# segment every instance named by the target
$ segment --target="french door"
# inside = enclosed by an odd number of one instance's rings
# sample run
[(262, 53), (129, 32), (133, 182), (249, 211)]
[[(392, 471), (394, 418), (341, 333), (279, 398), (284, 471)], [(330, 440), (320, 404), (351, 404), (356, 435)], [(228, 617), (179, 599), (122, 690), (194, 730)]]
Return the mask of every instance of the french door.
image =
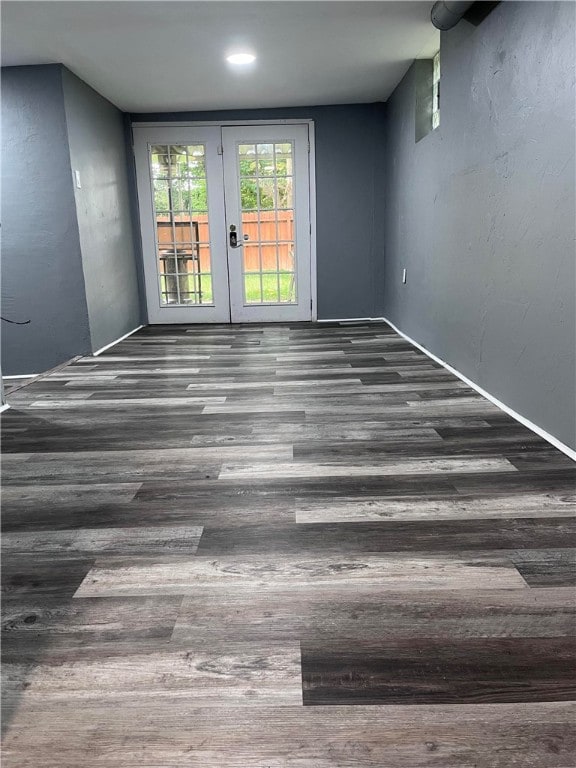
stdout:
[(300, 321), (311, 320), (311, 259), (308, 125), (169, 127), (134, 126), (134, 142), (149, 323), (204, 323)]

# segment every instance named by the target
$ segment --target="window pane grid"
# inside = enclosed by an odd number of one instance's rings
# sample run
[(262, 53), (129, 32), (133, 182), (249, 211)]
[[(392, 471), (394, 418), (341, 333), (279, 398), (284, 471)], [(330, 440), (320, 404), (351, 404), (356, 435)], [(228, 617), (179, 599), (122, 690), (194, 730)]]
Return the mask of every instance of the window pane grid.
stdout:
[(296, 281), (294, 255), (294, 227), (292, 143), (271, 143), (238, 144), (238, 157), (242, 218), (242, 232), (249, 237), (244, 244), (243, 263), (244, 299), (246, 304), (266, 304), (295, 303)]
[(207, 199), (207, 183), (205, 163), (205, 146), (201, 144), (151, 146), (151, 168), (154, 196), (154, 207), (156, 223), (156, 241), (158, 256), (158, 273), (161, 304), (166, 305), (191, 304), (213, 304), (212, 283), (210, 264), (210, 241)]

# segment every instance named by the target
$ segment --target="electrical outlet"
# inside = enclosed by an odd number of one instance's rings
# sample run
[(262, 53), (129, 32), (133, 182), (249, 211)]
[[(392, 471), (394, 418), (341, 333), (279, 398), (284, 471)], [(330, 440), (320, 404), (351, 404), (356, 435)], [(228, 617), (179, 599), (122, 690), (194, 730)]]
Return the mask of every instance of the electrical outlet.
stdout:
[(402, 283), (405, 284), (406, 284), (407, 280), (407, 269), (403, 269), (402, 276)]
[(81, 187), (81, 183), (80, 172), (77, 170), (74, 171), (75, 183), (76, 186), (79, 190)]

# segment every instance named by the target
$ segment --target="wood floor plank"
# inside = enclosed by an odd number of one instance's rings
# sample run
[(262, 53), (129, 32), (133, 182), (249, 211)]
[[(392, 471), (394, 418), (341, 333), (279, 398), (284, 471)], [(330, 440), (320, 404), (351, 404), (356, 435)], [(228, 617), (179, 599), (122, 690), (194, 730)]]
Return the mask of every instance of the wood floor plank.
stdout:
[[(60, 463), (72, 464), (76, 463), (80, 464), (89, 463), (94, 465), (100, 462), (105, 464), (113, 462), (119, 464), (125, 464), (129, 462), (136, 464), (146, 464), (155, 459), (171, 465), (180, 464), (186, 465), (207, 464), (217, 461), (241, 460), (246, 458), (244, 449), (233, 446), (224, 445), (211, 448), (199, 448), (189, 447), (177, 449), (170, 449), (160, 448), (156, 449), (124, 451), (67, 452), (32, 453), (27, 456), (32, 460), (30, 466), (35, 466), (44, 463), (48, 463), (56, 465)], [(279, 461), (284, 461), (292, 458), (293, 451), (292, 444), (283, 444), (279, 443), (270, 448), (263, 448), (254, 452), (262, 458)], [(6, 460), (11, 461), (11, 457)]]
[(40, 662), (30, 671), (29, 667), (9, 662), (5, 671), (12, 680), (12, 691), (18, 693), (18, 678), (28, 702), (41, 701), (50, 706), (53, 701), (65, 700), (72, 705), (75, 701), (107, 702), (111, 706), (122, 706), (127, 699), (144, 699), (149, 696), (186, 699), (188, 705), (199, 707), (222, 706), (301, 705), (302, 701), (300, 650), (299, 643), (283, 644), (267, 643), (264, 647), (255, 643), (238, 644), (213, 642), (210, 647), (195, 648), (193, 642), (185, 649), (165, 648), (161, 651), (142, 654), (123, 653), (94, 659), (90, 656), (70, 661), (59, 659), (52, 663)]
[(97, 393), (90, 393), (82, 393), (86, 399), (62, 400), (53, 399), (39, 400), (34, 399), (28, 403), (30, 408), (48, 408), (52, 409), (63, 408), (108, 408), (120, 405), (124, 406), (141, 405), (148, 407), (160, 406), (164, 407), (173, 406), (188, 406), (192, 408), (202, 408), (208, 403), (225, 403), (226, 397), (205, 398), (199, 397), (192, 397), (156, 398), (158, 397), (117, 399), (110, 398), (101, 400), (97, 399), (91, 399), (87, 396)]
[[(78, 702), (74, 707), (55, 701), (50, 708), (25, 705), (4, 744), (4, 762), (9, 766), (55, 768), (117, 768), (118, 764), (129, 768), (183, 768), (190, 765), (205, 768), (309, 768), (355, 768), (359, 766), (395, 768), (471, 768), (474, 764), (488, 768), (510, 768), (513, 759), (521, 768), (571, 768), (576, 746), (573, 727), (575, 704), (560, 702), (501, 704), (422, 705), (374, 707), (366, 706), (193, 708), (180, 698), (156, 700), (150, 697), (147, 701), (148, 716), (144, 722), (133, 702), (121, 708)], [(28, 761), (20, 761), (24, 753)]]
[(440, 557), (429, 556), (411, 557), (388, 553), (381, 555), (337, 557), (254, 556), (200, 557), (180, 560), (174, 557), (165, 562), (156, 559), (136, 560), (105, 558), (92, 568), (76, 592), (75, 597), (100, 596), (104, 597), (138, 595), (189, 595), (199, 589), (219, 587), (223, 589), (242, 587), (251, 590), (275, 589), (280, 586), (297, 590), (307, 587), (322, 589), (337, 586), (344, 591), (357, 589), (361, 586), (379, 586), (383, 590), (455, 589), (484, 588), (526, 588), (526, 583), (509, 560), (497, 556), (461, 558), (447, 555)]
[(95, 366), (82, 366), (76, 369), (72, 366), (68, 366), (63, 373), (54, 374), (51, 378), (52, 381), (65, 381), (70, 382), (82, 380), (87, 382), (111, 377), (126, 376), (134, 376), (155, 377), (161, 380), (163, 376), (186, 375), (192, 376), (198, 374), (201, 369), (197, 367), (160, 368), (140, 368), (136, 367), (128, 368), (100, 369), (100, 373), (94, 373)]
[(330, 501), (313, 501), (305, 497), (296, 499), (296, 521), (303, 524), (326, 523), (348, 523), (402, 520), (407, 521), (422, 520), (426, 521), (548, 517), (574, 517), (575, 494), (549, 493), (529, 494), (488, 495), (481, 497), (463, 495), (446, 499), (424, 500), (420, 497), (397, 499), (393, 498), (337, 497)]
[(302, 668), (305, 705), (356, 704), (439, 704), (483, 702), (570, 701), (576, 699), (576, 652), (571, 638), (545, 638), (419, 639), (397, 642), (386, 639), (370, 643), (358, 636), (353, 643), (327, 640), (321, 643), (302, 643)]
[(32, 595), (39, 595), (65, 597), (71, 597), (90, 570), (94, 562), (92, 558), (57, 559), (52, 557), (42, 558), (35, 554), (31, 557), (25, 558), (21, 555), (11, 555), (5, 554), (2, 559), (2, 594), (4, 598), (23, 597), (27, 599)]
[[(401, 433), (402, 439), (410, 439), (410, 435), (416, 435), (414, 439), (418, 439), (422, 430), (430, 437), (432, 429), (439, 438), (438, 429), (443, 427), (484, 428), (490, 433), (491, 429), (487, 422), (478, 417), (462, 418), (436, 418), (388, 420), (384, 418), (376, 419), (347, 419), (345, 414), (339, 413), (330, 420), (321, 419), (304, 421), (300, 424), (282, 423), (281, 428), (287, 434), (294, 435), (295, 439), (306, 440), (330, 439), (343, 441), (362, 439), (368, 440), (377, 438), (384, 439), (389, 433), (393, 437), (396, 432)], [(256, 422), (251, 426), (254, 434), (269, 434), (273, 429), (273, 425)], [(360, 431), (366, 436), (362, 437), (354, 436)]]
[(3, 537), (3, 549), (6, 554), (28, 556), (52, 554), (60, 559), (67, 557), (76, 558), (80, 555), (94, 557), (106, 554), (127, 554), (162, 555), (165, 551), (193, 554), (197, 551), (203, 528), (199, 526), (163, 526), (147, 527), (140, 526), (129, 528), (101, 528), (64, 531), (52, 531), (5, 533)]
[(392, 553), (413, 553), (512, 550), (517, 549), (546, 552), (558, 547), (567, 546), (576, 540), (576, 519), (568, 517), (548, 517), (543, 519), (525, 518), (482, 519), (462, 520), (390, 521), (385, 525), (374, 523), (309, 524), (305, 526), (284, 525), (246, 525), (241, 529), (229, 528), (215, 524), (208, 526), (200, 541), (199, 554), (219, 556), (235, 554), (241, 557), (248, 554), (291, 554), (295, 556), (315, 553), (340, 555), (345, 558), (350, 554), (387, 552)]
[(482, 493), (489, 486), (496, 492), (508, 493), (549, 491), (573, 494), (576, 482), (576, 468), (568, 467), (564, 469), (558, 469), (526, 472), (520, 470), (518, 474), (494, 472), (487, 475), (462, 475), (452, 478), (452, 482), (458, 492), (465, 494), (470, 493)]
[(63, 509), (55, 505), (12, 510), (7, 508), (2, 510), (4, 532), (72, 531), (80, 529), (149, 527), (225, 525), (229, 527), (241, 527), (252, 524), (256, 517), (261, 524), (268, 522), (272, 524), (293, 523), (295, 513), (294, 500), (288, 496), (276, 496), (272, 501), (265, 496), (229, 494), (220, 499), (209, 493), (199, 493), (196, 499), (188, 484), (179, 499), (178, 489), (168, 486), (155, 486), (153, 490), (147, 488), (145, 496), (135, 499), (133, 504), (97, 504), (91, 505), (71, 506)]
[(544, 549), (535, 549), (521, 550), (511, 553), (510, 558), (529, 585), (534, 587), (557, 586), (576, 586), (576, 548), (565, 547), (557, 549), (552, 548)]
[(106, 451), (55, 452), (31, 454), (25, 468), (20, 461), (14, 463), (12, 458), (15, 454), (6, 455), (4, 482), (8, 484), (21, 484), (26, 480), (41, 484), (74, 484), (99, 480), (107, 484), (122, 480), (131, 482), (154, 477), (194, 478), (203, 479), (218, 476), (224, 461), (253, 461), (256, 456), (261, 461), (281, 462), (292, 457), (292, 444), (282, 444), (271, 446), (252, 446), (249, 456), (243, 447), (221, 445), (213, 447), (168, 449), (154, 449), (127, 451), (110, 450)]
[(353, 644), (359, 638), (377, 643), (383, 639), (401, 641), (419, 638), (454, 639), (458, 638), (573, 637), (576, 627), (576, 605), (572, 588), (512, 589), (424, 589), (411, 591), (409, 596), (403, 591), (383, 590), (380, 585), (367, 586), (359, 585), (352, 594), (343, 592), (336, 586), (320, 590), (303, 586), (298, 591), (283, 589), (249, 591), (243, 588), (206, 589), (183, 598), (173, 633), (175, 642), (208, 641), (227, 635), (232, 641), (297, 639), (313, 643), (339, 639)]
[(2, 659), (19, 665), (25, 662), (33, 666), (50, 656), (70, 661), (82, 656), (98, 656), (122, 652), (134, 653), (143, 649), (155, 651), (168, 644), (172, 636), (182, 599), (178, 597), (145, 598), (98, 598), (69, 600), (65, 597), (48, 597), (44, 596), (23, 596), (13, 599), (4, 599), (2, 607)]
[(109, 484), (51, 485), (45, 486), (39, 485), (7, 486), (2, 489), (2, 504), (3, 512), (30, 509), (44, 508), (48, 505), (57, 505), (59, 509), (90, 507), (105, 504), (126, 504), (132, 501), (142, 483), (115, 483)]
[(455, 441), (441, 438), (436, 431), (435, 436), (427, 435), (428, 439), (418, 440), (401, 438), (396, 440), (386, 435), (381, 436), (376, 433), (365, 433), (358, 440), (347, 434), (348, 439), (335, 440), (331, 437), (326, 439), (299, 441), (294, 443), (294, 458), (299, 461), (313, 461), (317, 463), (336, 463), (359, 464), (376, 460), (405, 457), (411, 460), (421, 457), (423, 461), (436, 458), (451, 458), (457, 455), (461, 458), (468, 456), (476, 458), (504, 458), (509, 461), (508, 455), (502, 456), (503, 451), (507, 448), (511, 450), (521, 450), (527, 454), (532, 452), (539, 453), (541, 449), (539, 440), (504, 439), (500, 445), (493, 436), (472, 437), (468, 440), (459, 440)]
[[(376, 464), (362, 463), (361, 465), (305, 462), (284, 464), (279, 462), (274, 468), (274, 478), (327, 477), (362, 477), (386, 475), (419, 475), (478, 472), (483, 473), (492, 471), (503, 472), (516, 472), (516, 468), (504, 458), (478, 458), (457, 457), (442, 459), (422, 459), (401, 462), (387, 461)], [(269, 474), (270, 466), (258, 464), (248, 464), (243, 466), (224, 465), (220, 473), (219, 478), (230, 479), (258, 478)]]

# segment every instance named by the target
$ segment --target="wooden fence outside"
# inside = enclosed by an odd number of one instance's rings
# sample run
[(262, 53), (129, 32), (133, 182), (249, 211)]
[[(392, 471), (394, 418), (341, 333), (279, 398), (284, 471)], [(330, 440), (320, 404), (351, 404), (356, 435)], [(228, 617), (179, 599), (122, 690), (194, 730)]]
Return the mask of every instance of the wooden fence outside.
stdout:
[[(248, 235), (248, 241), (243, 241), (244, 271), (260, 271), (260, 259), (259, 250), (261, 250), (262, 271), (277, 271), (277, 253), (280, 271), (293, 271), (294, 213), (291, 209), (280, 211), (260, 211), (260, 226), (257, 212), (243, 212), (242, 235)], [(192, 222), (187, 218), (175, 216), (174, 228), (178, 253), (184, 257), (178, 261), (187, 264), (185, 255), (199, 252), (201, 272), (210, 272), (209, 226), (207, 214), (196, 214)], [(172, 225), (168, 217), (162, 216), (157, 218), (157, 234), (160, 253), (163, 245), (171, 245), (174, 239)], [(187, 271), (193, 271), (191, 263)], [(196, 247), (195, 242), (201, 243)], [(165, 249), (172, 251), (172, 247)], [(161, 259), (163, 263), (167, 260)]]

